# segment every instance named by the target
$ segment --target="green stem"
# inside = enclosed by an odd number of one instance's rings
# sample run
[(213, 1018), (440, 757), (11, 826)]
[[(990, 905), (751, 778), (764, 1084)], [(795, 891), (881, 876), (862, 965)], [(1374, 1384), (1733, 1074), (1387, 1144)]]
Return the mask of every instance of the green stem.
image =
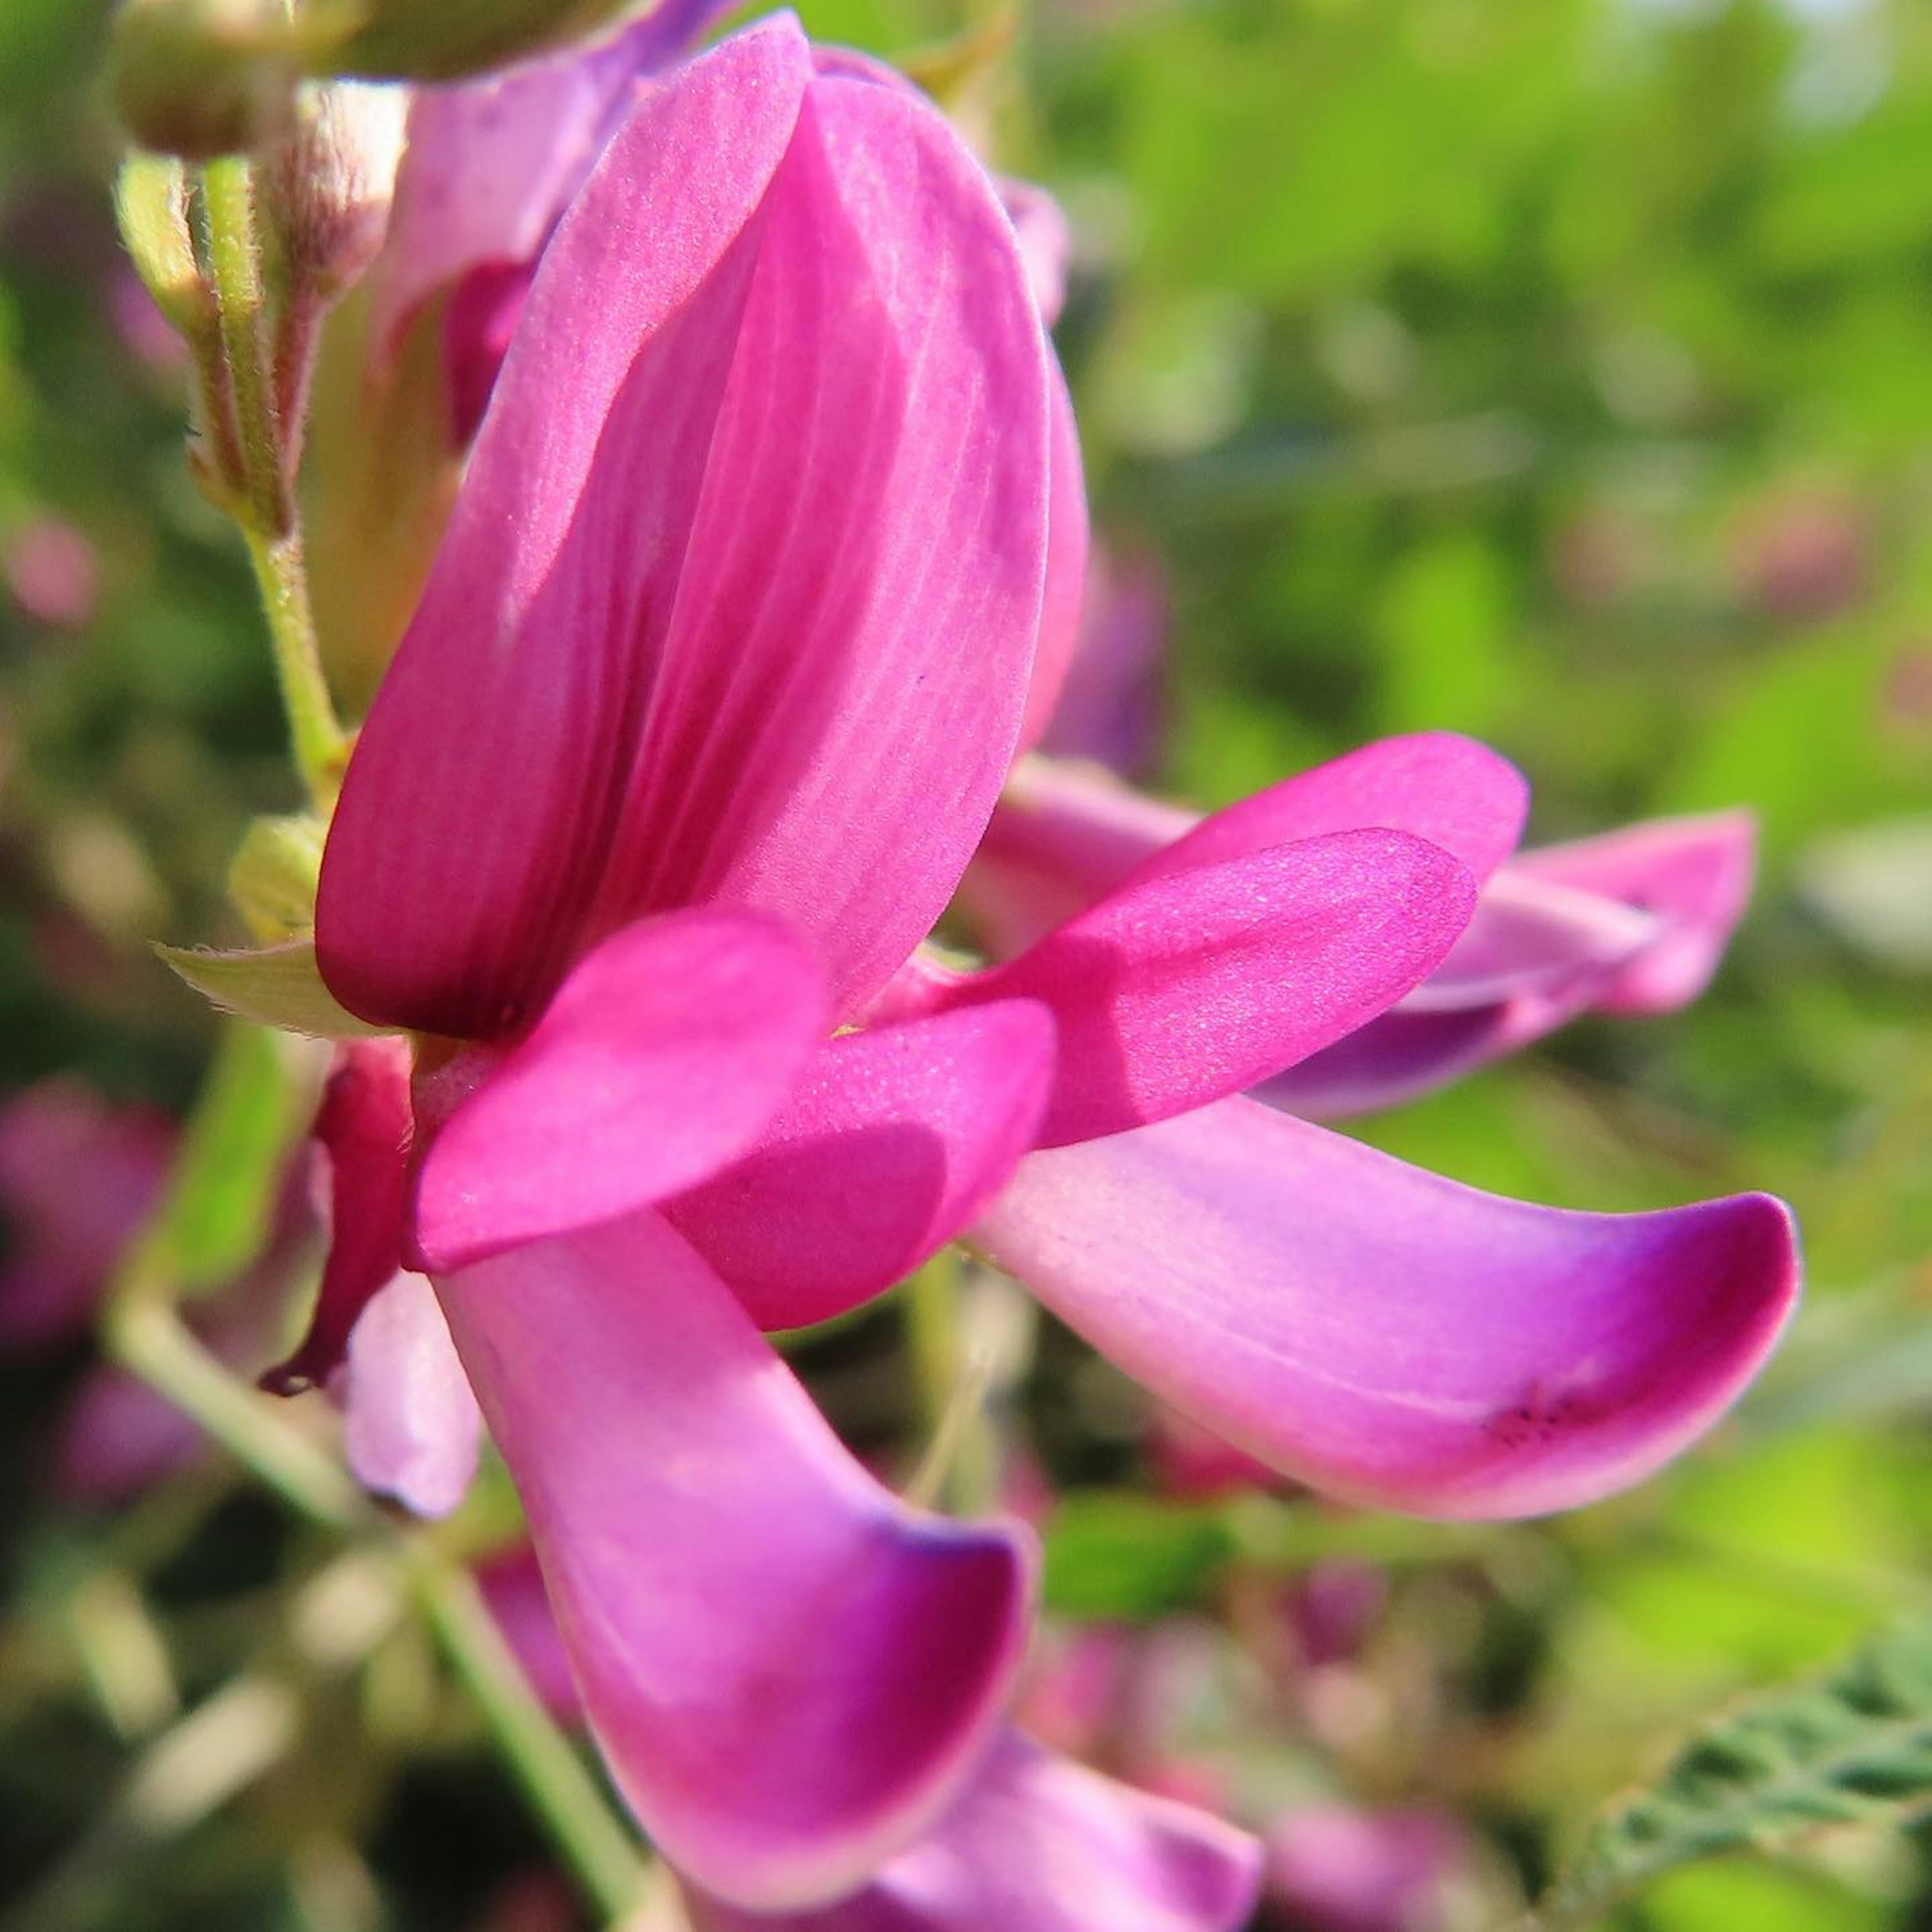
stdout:
[(278, 379), (260, 268), (260, 248), (249, 164), (240, 157), (210, 162), (202, 174), (210, 278), (214, 286), (243, 471), (237, 509), (269, 625), (280, 684), (298, 766), (313, 799), (326, 812), (332, 806), (346, 754), (346, 740), (334, 710), (320, 657), (308, 590), (301, 530), (290, 482), (294, 427), (284, 417), (279, 391), (290, 388), (291, 404), (300, 404), (290, 383)]
[(416, 1598), (450, 1663), (482, 1713), (502, 1757), (585, 1894), (608, 1919), (618, 1920), (635, 1909), (643, 1895), (646, 1873), (634, 1840), (614, 1814), (597, 1781), (535, 1696), (468, 1573), (430, 1557), (419, 1544), (411, 1550), (406, 1567)]
[(237, 1382), (201, 1346), (155, 1284), (144, 1282), (118, 1295), (105, 1318), (103, 1339), (118, 1360), (185, 1413), (301, 1516), (345, 1535), (377, 1521), (358, 1490), (330, 1456), (274, 1415), (269, 1398)]
[(961, 1292), (963, 1256), (956, 1247), (938, 1252), (910, 1278), (906, 1292), (908, 1344), (928, 1432), (927, 1450), (906, 1492), (910, 1501), (968, 1512), (989, 1506), (997, 1486), (997, 1447), (985, 1412), (988, 1388), (986, 1364), (972, 1360), (965, 1345), (964, 1310)]
[(301, 533), (298, 526), (279, 538), (266, 538), (250, 528), (244, 532), (271, 634), (278, 674), (298, 768), (316, 805), (326, 814), (332, 810), (347, 758), (348, 741), (336, 715), (322, 664), (308, 588)]
[(251, 174), (245, 158), (232, 156), (210, 162), (203, 171), (201, 184), (206, 218), (209, 271), (218, 306), (221, 336), (232, 387), (242, 450), (248, 520), (254, 528), (270, 536), (282, 534), (290, 524), (290, 506), (282, 460), (279, 426), (268, 362), (266, 312)]
[[(278, 1413), (279, 1403), (237, 1381), (198, 1341), (178, 1313), (176, 1236), (165, 1205), (122, 1262), (103, 1316), (103, 1340), (115, 1358), (178, 1407), (302, 1518), (392, 1559), (424, 1614), (454, 1672), (471, 1695), (502, 1757), (591, 1901), (612, 1918), (634, 1906), (643, 1887), (642, 1866), (633, 1840), (578, 1755), (536, 1698), (462, 1564), (424, 1539), (399, 1534), (331, 1455)], [(220, 1107), (224, 1082), (212, 1078), (204, 1092), (203, 1108)]]

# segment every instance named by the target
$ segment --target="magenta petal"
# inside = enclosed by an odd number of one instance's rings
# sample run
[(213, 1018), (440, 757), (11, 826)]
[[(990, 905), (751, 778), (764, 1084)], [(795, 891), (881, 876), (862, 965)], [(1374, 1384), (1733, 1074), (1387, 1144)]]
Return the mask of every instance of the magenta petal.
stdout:
[(1514, 766), (1484, 746), (1452, 733), (1430, 733), (1380, 740), (1290, 778), (1204, 818), (1184, 836), (1148, 856), (1137, 876), (1153, 876), (1188, 869), (1281, 842), (1364, 827), (1379, 826), (1407, 832), (1454, 855), (1482, 882), (1516, 849), (1528, 807), (1528, 784)]
[(1044, 1008), (1010, 1001), (844, 1036), (825, 1044), (755, 1150), (733, 1168), (664, 1207), (665, 1216), (731, 1286), (761, 1328), (800, 1327), (831, 1318), (892, 1286), (957, 1234), (987, 1204), (1032, 1143), (1052, 1077), (1054, 1031)]
[(1174, 1406), (1286, 1473), (1351, 1500), (1451, 1518), (1531, 1514), (1588, 1502), (1648, 1475), (1715, 1420), (1762, 1364), (1796, 1300), (1799, 1268), (1789, 1212), (1771, 1198), (1748, 1195), (1645, 1215), (1604, 1216), (1539, 1208), (1473, 1191), (1252, 1102), (1239, 1099), (1112, 1142), (1029, 1157), (974, 1238), (1105, 1353)]
[(359, 1481), (376, 1492), (393, 1496), (419, 1516), (440, 1518), (461, 1502), (477, 1468), (482, 1420), (430, 1282), (422, 1275), (401, 1272), (368, 1302), (350, 1337), (345, 1364), (332, 1387), (345, 1410), (344, 1442), (347, 1461)]
[(812, 70), (796, 25), (781, 23), (729, 42), (650, 97), (616, 138), (544, 256), (424, 597), (360, 735), (326, 850), (318, 902), (317, 952), (324, 978), (351, 1010), (395, 1026), (476, 1039), (532, 1016), (584, 944), (584, 926), (628, 776), (752, 279), (764, 201), (790, 143)]
[[(827, 1024), (822, 980), (805, 950), (774, 922), (742, 914), (692, 911), (640, 922), (606, 940), (575, 967), (531, 1032), (499, 1060), (482, 1052), (458, 1062), (446, 1075), (469, 1089), (432, 1133), (416, 1167), (412, 1232), (416, 1250), (430, 1268), (459, 1267), (512, 1243), (584, 1226), (680, 1192), (740, 1156), (771, 1120)], [(433, 1076), (421, 1106), (434, 1120)], [(472, 1085), (475, 1060), (493, 1060)]]
[(1516, 768), (1478, 742), (1440, 732), (1382, 740), (1283, 781), (1206, 818), (1137, 793), (1105, 774), (1037, 757), (1017, 766), (966, 880), (966, 902), (1003, 951), (1132, 879), (1156, 877), (1332, 832), (1376, 827), (1407, 832), (1459, 857), (1480, 882), (1514, 850), (1527, 806), (1527, 786)]
[(317, 946), (325, 978), (350, 1009), (383, 1022), (472, 1038), (502, 1034), (536, 1010), (583, 948), (645, 912), (710, 902), (774, 912), (817, 944), (842, 1013), (884, 982), (942, 910), (992, 809), (1016, 737), (1046, 575), (1048, 404), (1045, 346), (1009, 226), (985, 176), (934, 110), (903, 92), (814, 73), (796, 22), (782, 19), (730, 40), (652, 92), (615, 139), (543, 257), (426, 593), (352, 758), (322, 870)]
[(1707, 984), (1748, 899), (1754, 867), (1755, 827), (1748, 813), (1729, 812), (1640, 823), (1611, 833), (1522, 853), (1510, 870), (1530, 882), (1593, 894), (1646, 913), (1658, 922), (1658, 934), (1597, 996), (1594, 1004), (1604, 1010), (1631, 1015), (1672, 1011), (1696, 998)]
[(1023, 1650), (1030, 1592), (1030, 1544), (1018, 1526), (954, 1524), (908, 1508), (878, 1486), (848, 1456), (722, 1283), (658, 1216), (646, 1212), (584, 1233), (524, 1246), (438, 1281), (452, 1331), (494, 1438), (514, 1474), (589, 1719), (619, 1786), (663, 1852), (711, 1892), (758, 1910), (810, 1905), (850, 1891), (938, 1813), (983, 1749)]
[(1310, 839), (1163, 875), (1141, 876), (1006, 965), (957, 980), (944, 1004), (1016, 998), (1039, 1000), (1052, 1011), (1060, 1034), (1059, 1073), (1040, 1142), (1047, 1146), (1108, 1134), (1193, 1108), (1250, 1085), (1338, 1039), (1388, 1007), (1429, 973), (1467, 922), (1476, 891), (1468, 871), (1449, 854), (1401, 832), (1367, 830)]
[(306, 1334), (292, 1355), (260, 1377), (261, 1387), (272, 1393), (290, 1396), (325, 1383), (341, 1362), (352, 1332), (369, 1302), (401, 1268), (412, 1118), (410, 1088), (411, 1057), (406, 1042), (390, 1037), (339, 1045), (313, 1132), (326, 1172), (328, 1194), (329, 1243), (315, 1307)]
[(688, 1899), (693, 1932), (1239, 1932), (1258, 1900), (1262, 1851), (1252, 1839), (1202, 1812), (1115, 1782), (1073, 1761), (1051, 1755), (1010, 1730), (1003, 1734), (972, 1783), (926, 1838), (900, 1855), (860, 1893), (820, 1910), (769, 1916), (743, 1913), (698, 1894)]

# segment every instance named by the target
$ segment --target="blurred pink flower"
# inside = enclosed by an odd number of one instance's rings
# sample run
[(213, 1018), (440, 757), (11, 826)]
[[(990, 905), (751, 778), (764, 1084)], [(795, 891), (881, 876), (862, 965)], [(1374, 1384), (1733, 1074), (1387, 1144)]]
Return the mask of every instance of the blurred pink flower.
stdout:
[(0, 1349), (11, 1353), (56, 1346), (80, 1339), (88, 1331), (113, 1264), (156, 1198), (170, 1160), (174, 1130), (164, 1117), (143, 1107), (114, 1106), (71, 1080), (53, 1079), (28, 1089), (0, 1107), (0, 1220), (6, 1230), (7, 1252), (0, 1264)]
[(100, 596), (100, 568), (94, 544), (76, 526), (61, 518), (43, 514), (19, 526), (7, 540), (0, 562), (11, 599), (22, 614), (48, 629), (82, 631), (93, 621)]
[(1735, 594), (1764, 615), (1792, 621), (1821, 622), (1855, 607), (1865, 596), (1869, 578), (1868, 536), (1865, 515), (1856, 502), (1838, 493), (1800, 490), (1759, 506), (1744, 520), (1730, 541), (1730, 566)]
[(1266, 1896), (1288, 1932), (1438, 1932), (1444, 1924), (1442, 1890), (1466, 1856), (1462, 1828), (1446, 1814), (1426, 1810), (1373, 1811), (1325, 1804), (1292, 1811), (1279, 1820), (1267, 1834)]

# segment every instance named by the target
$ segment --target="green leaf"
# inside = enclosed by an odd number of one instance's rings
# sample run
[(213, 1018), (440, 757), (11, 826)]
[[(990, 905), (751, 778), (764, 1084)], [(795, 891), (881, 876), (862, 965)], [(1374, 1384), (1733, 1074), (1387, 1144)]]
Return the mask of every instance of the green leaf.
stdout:
[(1618, 1898), (1654, 1876), (1688, 1862), (1748, 1848), (1773, 1850), (1824, 1825), (1905, 1823), (1932, 1805), (1932, 1623), (1920, 1622), (1872, 1641), (1827, 1676), (1752, 1698), (1694, 1736), (1650, 1787), (1610, 1810), (1594, 1825), (1573, 1865), (1528, 1923), (1544, 1932), (1592, 1925)]
[(304, 938), (271, 947), (232, 951), (178, 949), (158, 944), (154, 950), (179, 976), (220, 1009), (268, 1028), (328, 1039), (375, 1036), (385, 1030), (359, 1019), (339, 1005), (320, 978), (313, 939)]
[(1236, 1552), (1234, 1534), (1217, 1514), (1131, 1493), (1095, 1490), (1069, 1492), (1057, 1504), (1046, 1535), (1043, 1599), (1049, 1612), (1081, 1619), (1153, 1620), (1168, 1610), (1192, 1604)]
[(141, 1272), (164, 1280), (184, 1296), (225, 1285), (260, 1252), (267, 1239), (290, 1145), (301, 1127), (301, 1086), (292, 1076), (285, 1042), (254, 1027), (230, 1026), (226, 1031), (189, 1124), (164, 1200), (142, 1244)]

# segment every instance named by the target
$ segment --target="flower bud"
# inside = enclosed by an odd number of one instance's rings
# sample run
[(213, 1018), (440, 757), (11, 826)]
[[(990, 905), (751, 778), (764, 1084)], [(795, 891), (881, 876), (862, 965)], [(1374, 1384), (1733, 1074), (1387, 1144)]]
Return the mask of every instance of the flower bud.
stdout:
[(199, 340), (214, 325), (214, 298), (195, 256), (189, 221), (186, 172), (176, 158), (136, 152), (126, 159), (116, 182), (115, 200), (118, 227), (136, 273), (162, 314), (178, 333), (190, 341)]
[(367, 78), (439, 80), (454, 79), (500, 65), (588, 33), (625, 8), (626, 0), (368, 0), (358, 23), (334, 42), (326, 58), (330, 70)]
[(114, 24), (110, 58), (113, 94), (121, 116), (137, 142), (148, 148), (196, 160), (260, 147), (290, 134), (294, 125), (296, 85), (302, 68), (302, 41), (278, 0), (126, 0)]
[(403, 143), (406, 99), (400, 88), (343, 82), (304, 88), (298, 103), (296, 132), (266, 159), (258, 176), (261, 201), (286, 285), (331, 300), (361, 278), (382, 245)]

